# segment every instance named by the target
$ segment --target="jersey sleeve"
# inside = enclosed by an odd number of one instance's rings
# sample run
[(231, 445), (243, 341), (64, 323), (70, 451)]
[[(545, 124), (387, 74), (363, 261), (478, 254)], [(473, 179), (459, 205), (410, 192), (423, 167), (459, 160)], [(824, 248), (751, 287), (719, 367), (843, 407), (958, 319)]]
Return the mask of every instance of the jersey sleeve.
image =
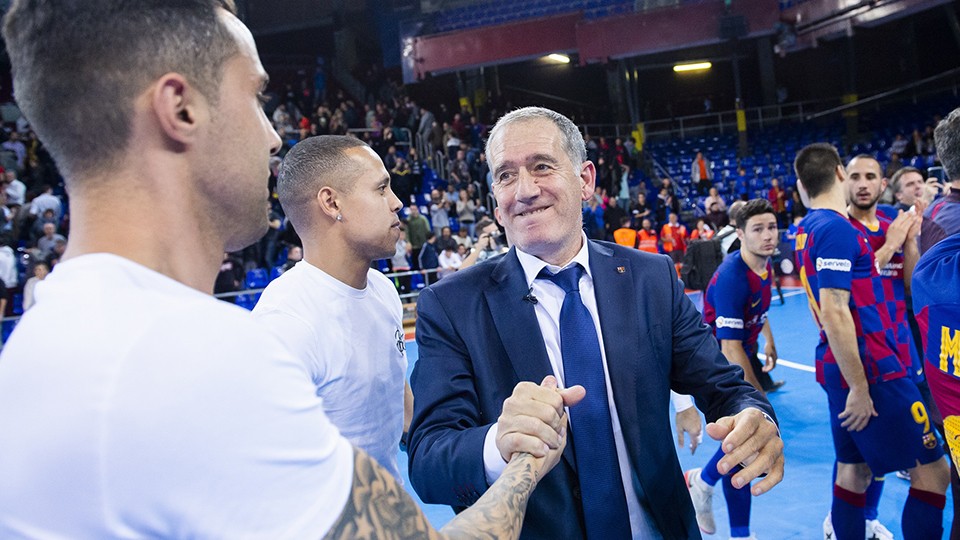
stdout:
[[(716, 283), (712, 286), (714, 290), (714, 306), (716, 314), (715, 326), (717, 340), (738, 340), (742, 341), (745, 337), (744, 309), (749, 296), (747, 280), (733, 272), (727, 271), (718, 274)], [(733, 268), (727, 265), (720, 267), (725, 270)]]
[(842, 227), (832, 227), (827, 234), (817, 236), (813, 260), (820, 290), (827, 288), (834, 289), (851, 290), (852, 284), (854, 262), (861, 252), (860, 234), (851, 225)]
[(321, 386), (328, 377), (330, 369), (322, 355), (317, 352), (323, 350), (316, 332), (313, 327), (298, 317), (277, 309), (266, 309), (253, 312), (258, 321), (268, 329), (275, 336), (284, 343), (287, 348), (297, 359), (301, 361), (309, 373), (311, 379), (317, 386)]

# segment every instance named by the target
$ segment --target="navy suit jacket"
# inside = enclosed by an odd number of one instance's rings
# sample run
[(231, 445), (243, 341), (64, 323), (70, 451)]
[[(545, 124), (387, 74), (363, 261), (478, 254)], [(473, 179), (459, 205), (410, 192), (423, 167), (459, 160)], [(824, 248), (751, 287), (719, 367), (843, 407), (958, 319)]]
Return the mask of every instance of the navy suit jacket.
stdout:
[[(719, 350), (718, 343), (685, 293), (669, 258), (602, 242), (589, 241), (589, 257), (611, 385), (633, 473), (634, 489), (643, 494), (651, 521), (666, 539), (701, 538), (674, 447), (669, 410), (669, 389), (693, 396), (709, 422), (752, 406), (774, 414), (766, 399), (743, 380), (741, 369), (728, 363)], [(417, 341), (420, 354), (411, 381), (416, 403), (408, 447), (411, 482), (424, 502), (450, 505), (458, 511), (474, 503), (487, 488), (482, 454), (485, 434), (501, 413), (502, 404), (521, 380), (539, 383), (552, 371), (532, 303), (524, 300), (529, 288), (514, 248), (504, 255), (449, 276), (422, 292), (418, 300)], [(583, 538), (584, 520), (571, 438), (558, 465), (540, 481), (528, 504), (521, 538)]]

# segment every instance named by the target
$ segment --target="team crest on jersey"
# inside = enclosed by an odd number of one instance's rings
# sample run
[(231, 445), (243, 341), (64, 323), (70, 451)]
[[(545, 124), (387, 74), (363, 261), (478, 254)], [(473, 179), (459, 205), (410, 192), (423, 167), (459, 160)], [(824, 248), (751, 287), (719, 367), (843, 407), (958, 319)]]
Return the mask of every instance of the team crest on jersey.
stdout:
[(850, 272), (852, 267), (851, 261), (846, 259), (836, 259), (820, 258), (818, 257), (815, 262), (816, 267), (816, 271), (826, 270), (846, 272)]
[(401, 328), (397, 328), (395, 332), (396, 346), (399, 353), (403, 354), (405, 351), (405, 345), (404, 334)]
[(923, 444), (926, 449), (934, 449), (938, 444), (936, 437), (931, 431), (923, 435)]

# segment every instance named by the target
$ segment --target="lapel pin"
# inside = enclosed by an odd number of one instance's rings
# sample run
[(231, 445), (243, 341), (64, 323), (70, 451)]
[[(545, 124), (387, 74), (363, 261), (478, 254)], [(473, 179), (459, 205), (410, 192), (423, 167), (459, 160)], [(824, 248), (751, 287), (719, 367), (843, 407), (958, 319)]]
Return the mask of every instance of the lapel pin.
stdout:
[(624, 266), (618, 266), (617, 268), (617, 272), (620, 274), (624, 274), (626, 270)]

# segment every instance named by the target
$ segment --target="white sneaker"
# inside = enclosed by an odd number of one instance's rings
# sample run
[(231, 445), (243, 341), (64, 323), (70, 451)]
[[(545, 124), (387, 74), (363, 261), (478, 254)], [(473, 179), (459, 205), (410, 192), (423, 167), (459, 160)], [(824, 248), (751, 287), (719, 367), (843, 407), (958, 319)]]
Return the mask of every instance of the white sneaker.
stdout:
[(703, 533), (713, 535), (716, 531), (716, 527), (712, 509), (712, 499), (714, 488), (706, 484), (700, 476), (702, 468), (697, 468), (686, 471), (685, 475), (685, 479), (696, 513), (696, 517), (699, 527)]
[(877, 520), (866, 520), (866, 540), (894, 540), (894, 535), (884, 525)]
[[(865, 540), (894, 540), (894, 535), (881, 523), (877, 520), (866, 520), (865, 525)], [(835, 540), (835, 536), (832, 521), (832, 517), (829, 512), (823, 523), (823, 530), (824, 540)]]

